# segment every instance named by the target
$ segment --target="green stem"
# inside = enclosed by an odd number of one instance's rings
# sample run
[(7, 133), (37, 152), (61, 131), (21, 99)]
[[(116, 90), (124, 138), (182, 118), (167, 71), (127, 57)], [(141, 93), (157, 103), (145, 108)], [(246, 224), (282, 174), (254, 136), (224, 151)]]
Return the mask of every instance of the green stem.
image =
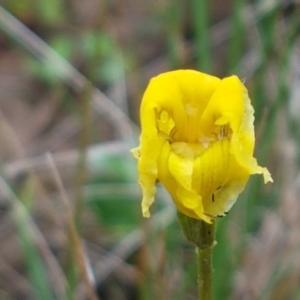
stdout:
[(209, 247), (205, 249), (196, 248), (198, 263), (198, 287), (199, 299), (204, 300), (209, 300), (213, 299), (212, 291), (212, 274), (213, 270), (212, 265), (212, 247)]
[(213, 270), (212, 263), (212, 250), (215, 244), (214, 235), (215, 237), (215, 223), (209, 224), (201, 220), (194, 219), (187, 216), (179, 212), (178, 213), (178, 219), (180, 223), (186, 238), (196, 246), (196, 250), (198, 263), (198, 285), (199, 299), (204, 300), (213, 300), (212, 277)]

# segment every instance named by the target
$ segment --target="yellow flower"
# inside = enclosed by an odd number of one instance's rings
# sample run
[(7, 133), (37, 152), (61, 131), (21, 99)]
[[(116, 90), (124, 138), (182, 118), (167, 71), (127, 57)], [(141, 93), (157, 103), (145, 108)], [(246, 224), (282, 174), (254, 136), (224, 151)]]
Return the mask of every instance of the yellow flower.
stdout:
[(141, 126), (140, 146), (132, 150), (133, 155), (139, 159), (138, 163), (139, 181), (143, 192), (142, 209), (144, 217), (150, 217), (149, 208), (154, 201), (156, 191), (155, 184), (159, 180), (171, 195), (179, 211), (190, 217), (203, 220), (210, 223), (214, 217), (225, 215), (236, 200), (237, 196), (244, 188), (251, 174), (263, 174), (265, 183), (273, 181), (267, 169), (259, 166), (253, 154), (255, 140), (254, 133), (254, 111), (251, 105), (246, 88), (236, 75), (222, 79), (192, 70), (179, 70), (162, 74), (152, 79), (143, 97), (140, 110)]

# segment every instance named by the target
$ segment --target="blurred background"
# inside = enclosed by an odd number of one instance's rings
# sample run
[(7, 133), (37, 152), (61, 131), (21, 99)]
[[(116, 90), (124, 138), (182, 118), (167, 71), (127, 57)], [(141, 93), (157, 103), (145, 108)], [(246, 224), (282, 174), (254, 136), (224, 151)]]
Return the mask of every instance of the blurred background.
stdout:
[(136, 162), (128, 151), (139, 143), (139, 106), (143, 92), (151, 77), (168, 70), (188, 68), (204, 71), (220, 77), (236, 74), (245, 82), (254, 106), (257, 143), (255, 153), (260, 165), (269, 167), (275, 183), (264, 186), (260, 176), (254, 176), (227, 217), (217, 221), (217, 244), (214, 250), (214, 290), (216, 300), (233, 299), (300, 299), (300, 86), (300, 2), (296, 0), (234, 0), (230, 1), (212, 0), (121, 0), (0, 0), (0, 157), (1, 161), (0, 196), (0, 299), (57, 299), (144, 300), (153, 299), (192, 300), (197, 298), (195, 253), (193, 246), (186, 242), (176, 219), (176, 212), (170, 198), (160, 186), (150, 220), (142, 219), (140, 208), (141, 192), (137, 183)]

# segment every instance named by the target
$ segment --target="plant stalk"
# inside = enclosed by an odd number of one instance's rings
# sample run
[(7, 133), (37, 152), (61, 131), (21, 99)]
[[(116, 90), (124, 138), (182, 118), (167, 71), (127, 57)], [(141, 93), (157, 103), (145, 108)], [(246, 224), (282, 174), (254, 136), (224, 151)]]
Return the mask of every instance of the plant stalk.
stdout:
[(213, 271), (212, 264), (212, 247), (209, 247), (205, 249), (201, 249), (197, 247), (196, 249), (198, 264), (198, 291), (199, 299), (204, 300), (212, 300), (213, 298), (212, 280), (213, 276), (212, 275)]
[(183, 214), (178, 211), (178, 219), (180, 223), (186, 238), (196, 246), (196, 250), (198, 267), (198, 292), (200, 300), (213, 300), (213, 290), (212, 281), (213, 277), (212, 254), (213, 248), (215, 244), (214, 235), (215, 237), (215, 223), (209, 224), (201, 220), (194, 219)]

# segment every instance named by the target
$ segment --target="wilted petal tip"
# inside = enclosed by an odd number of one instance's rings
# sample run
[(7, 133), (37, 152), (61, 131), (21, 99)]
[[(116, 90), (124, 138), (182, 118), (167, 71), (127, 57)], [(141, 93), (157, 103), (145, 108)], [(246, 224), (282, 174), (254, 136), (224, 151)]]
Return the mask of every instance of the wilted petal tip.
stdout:
[(204, 214), (201, 218), (202, 220), (209, 224), (212, 224), (213, 223), (213, 219), (212, 218), (205, 215)]
[(274, 182), (270, 173), (267, 168), (263, 168), (263, 172), (264, 182), (265, 184), (269, 182)]
[(130, 151), (134, 157), (134, 158), (139, 159), (140, 155), (140, 151), (139, 147), (136, 147), (130, 150)]
[(148, 218), (150, 217), (150, 213), (148, 209), (146, 209), (142, 208), (142, 211), (143, 217)]

